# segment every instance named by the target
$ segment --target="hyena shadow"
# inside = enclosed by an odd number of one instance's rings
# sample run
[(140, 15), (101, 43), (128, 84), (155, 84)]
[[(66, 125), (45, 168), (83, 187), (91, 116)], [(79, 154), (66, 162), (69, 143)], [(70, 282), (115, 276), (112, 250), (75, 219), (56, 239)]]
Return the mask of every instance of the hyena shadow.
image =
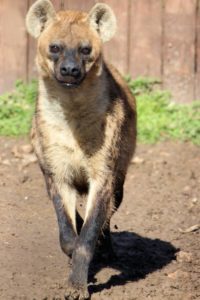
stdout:
[[(118, 232), (112, 233), (112, 238), (114, 249), (116, 254), (116, 258), (111, 261), (113, 262), (105, 262), (101, 259), (99, 260), (96, 258), (93, 260), (90, 271), (90, 275), (89, 282), (90, 282), (89, 289), (91, 294), (98, 292), (100, 292), (105, 289), (109, 289), (114, 286), (121, 286), (131, 281), (137, 281), (144, 278), (149, 274), (157, 270), (161, 269), (175, 259), (175, 255), (178, 250), (173, 245), (168, 242), (157, 239), (151, 239), (140, 236), (135, 233), (125, 231), (123, 232)], [(95, 274), (97, 274), (101, 269), (107, 267), (112, 268), (120, 271), (120, 274), (112, 275), (107, 282), (100, 284), (96, 284)]]

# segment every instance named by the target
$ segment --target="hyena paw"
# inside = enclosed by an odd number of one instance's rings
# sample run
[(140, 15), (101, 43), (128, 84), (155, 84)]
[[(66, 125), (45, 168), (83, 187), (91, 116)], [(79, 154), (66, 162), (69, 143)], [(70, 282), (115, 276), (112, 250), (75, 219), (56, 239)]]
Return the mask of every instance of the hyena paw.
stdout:
[(84, 286), (80, 286), (73, 284), (70, 283), (68, 286), (67, 290), (65, 294), (65, 300), (83, 300), (90, 299), (90, 296), (88, 292), (87, 285), (86, 287)]

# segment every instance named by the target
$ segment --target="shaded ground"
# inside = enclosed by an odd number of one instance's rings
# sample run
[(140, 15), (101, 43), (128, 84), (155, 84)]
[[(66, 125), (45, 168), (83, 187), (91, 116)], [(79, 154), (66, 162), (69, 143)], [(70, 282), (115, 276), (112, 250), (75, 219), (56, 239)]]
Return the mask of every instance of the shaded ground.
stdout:
[[(114, 245), (118, 258), (108, 266), (102, 263), (92, 264), (89, 288), (92, 294), (92, 299), (142, 300), (146, 299), (161, 300), (183, 300), (200, 299), (200, 229), (191, 226), (200, 224), (200, 149), (190, 144), (170, 143), (165, 143), (154, 146), (138, 146), (136, 162), (130, 167), (126, 183), (124, 201), (119, 210), (112, 219), (112, 228)], [(57, 226), (53, 207), (47, 197), (42, 176), (36, 163), (24, 162), (16, 150), (11, 154), (15, 141), (11, 139), (0, 138), (0, 242), (0, 299), (54, 300), (56, 296), (63, 297), (65, 290), (65, 283), (69, 269), (67, 259), (59, 248)], [(18, 146), (27, 142), (22, 140), (17, 140)]]

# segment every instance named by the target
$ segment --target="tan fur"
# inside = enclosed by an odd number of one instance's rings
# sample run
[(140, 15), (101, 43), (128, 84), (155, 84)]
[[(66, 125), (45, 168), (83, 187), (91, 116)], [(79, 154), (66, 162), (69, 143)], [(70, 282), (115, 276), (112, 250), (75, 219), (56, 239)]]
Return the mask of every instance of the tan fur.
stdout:
[[(108, 224), (116, 205), (116, 194), (121, 192), (129, 163), (135, 148), (136, 134), (136, 108), (135, 101), (125, 82), (119, 73), (111, 66), (105, 63), (102, 48), (102, 42), (110, 39), (115, 32), (116, 24), (113, 12), (107, 5), (98, 4), (88, 13), (71, 11), (59, 12), (55, 17), (48, 0), (38, 0), (30, 10), (27, 17), (28, 31), (36, 36), (33, 27), (36, 25), (39, 34), (36, 60), (39, 74), (39, 95), (36, 106), (36, 112), (33, 122), (31, 138), (40, 165), (45, 175), (50, 177), (55, 191), (60, 196), (66, 214), (70, 219), (75, 232), (77, 233), (75, 215), (78, 186), (89, 187), (83, 227), (87, 227), (95, 211), (95, 206), (97, 213), (99, 205), (105, 211), (103, 217), (99, 219), (102, 223), (100, 230)], [(56, 62), (50, 58), (49, 47), (52, 43), (59, 43), (68, 49), (78, 49), (89, 43), (91, 47), (91, 52), (88, 59), (84, 61), (86, 75), (80, 85), (71, 89), (65, 89), (54, 77), (58, 72)], [(43, 14), (48, 17), (44, 26), (40, 28), (41, 19), (36, 17), (35, 11), (38, 11), (37, 3), (44, 8)], [(84, 247), (80, 246), (79, 253), (83, 256), (89, 251)], [(60, 54), (59, 59), (65, 59), (64, 54)], [(76, 53), (76, 60), (80, 59)]]
[(100, 35), (103, 42), (109, 41), (114, 35), (116, 31), (116, 20), (115, 16), (110, 8), (110, 7), (105, 4), (101, 3), (97, 3), (91, 10), (89, 13), (89, 21), (91, 25)]
[(34, 37), (37, 38), (41, 33), (44, 29), (44, 28), (48, 26), (52, 20), (56, 18), (56, 13), (52, 4), (49, 0), (39, 0), (34, 4), (33, 4), (27, 15), (26, 20), (26, 24), (28, 32)]

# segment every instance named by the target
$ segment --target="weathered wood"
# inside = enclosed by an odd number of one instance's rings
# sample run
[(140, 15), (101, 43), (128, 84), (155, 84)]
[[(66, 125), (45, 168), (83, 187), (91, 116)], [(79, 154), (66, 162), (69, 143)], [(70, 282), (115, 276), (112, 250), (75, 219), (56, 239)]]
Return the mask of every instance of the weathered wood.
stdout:
[(27, 38), (24, 22), (25, 17), (27, 10), (27, 1), (1, 0), (0, 5), (0, 64), (1, 75), (0, 78), (0, 93), (4, 92), (13, 88), (15, 83), (16, 79), (26, 79), (27, 67), (27, 50), (26, 46)]
[(196, 29), (195, 50), (195, 92), (194, 99), (199, 100), (200, 100), (200, 2), (197, 1), (196, 18)]
[(95, 0), (64, 0), (64, 8), (70, 10), (75, 10), (86, 11), (86, 12), (90, 10), (92, 7), (97, 1)]
[(127, 74), (128, 70), (128, 48), (129, 26), (129, 0), (118, 1), (116, 0), (104, 0), (99, 2), (101, 2), (107, 3), (113, 10), (116, 16), (117, 20), (117, 31), (113, 39), (104, 45), (104, 51), (106, 60), (114, 65), (118, 68), (121, 73), (126, 74)]
[[(37, 77), (36, 64), (35, 65), (36, 48), (36, 40), (33, 38), (28, 34), (27, 45), (27, 52), (28, 58), (27, 65), (28, 63), (27, 70), (28, 68), (27, 76), (28, 78), (26, 79), (30, 80)], [(32, 7), (30, 6), (36, 1), (34, 0), (29, 0), (28, 6), (29, 6), (28, 8)]]
[(162, 53), (162, 0), (131, 0), (131, 6), (130, 10), (131, 14), (130, 23), (130, 37), (129, 60), (129, 70), (133, 77), (142, 76), (148, 76), (160, 78), (162, 71), (162, 59), (161, 61)]
[(163, 73), (164, 87), (172, 92), (173, 97), (176, 102), (184, 103), (192, 101), (194, 99), (195, 65), (195, 28), (196, 10), (197, 0), (192, 0), (188, 1), (182, 0), (166, 0), (164, 10), (164, 25), (163, 66)]
[(28, 60), (27, 65), (28, 63), (27, 70), (27, 79), (28, 81), (32, 79), (37, 77), (37, 73), (35, 61), (36, 51), (36, 40), (30, 36), (28, 36), (27, 49)]

